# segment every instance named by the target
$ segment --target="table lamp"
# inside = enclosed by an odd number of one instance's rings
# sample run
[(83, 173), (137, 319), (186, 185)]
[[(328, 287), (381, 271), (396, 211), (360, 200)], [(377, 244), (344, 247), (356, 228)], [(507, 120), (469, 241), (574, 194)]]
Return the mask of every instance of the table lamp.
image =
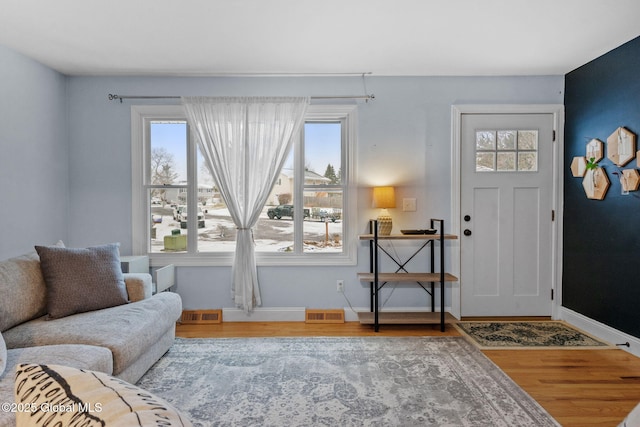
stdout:
[(378, 235), (390, 235), (392, 228), (392, 219), (387, 209), (396, 207), (395, 194), (394, 187), (390, 186), (386, 186), (382, 187), (373, 187), (373, 208), (380, 208), (381, 210), (377, 219), (378, 223)]

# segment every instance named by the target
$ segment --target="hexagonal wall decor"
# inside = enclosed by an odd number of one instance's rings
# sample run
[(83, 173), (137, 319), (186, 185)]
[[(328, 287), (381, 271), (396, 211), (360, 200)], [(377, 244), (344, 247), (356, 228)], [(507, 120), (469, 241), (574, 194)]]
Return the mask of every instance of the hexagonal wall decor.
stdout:
[(597, 167), (599, 168), (587, 170), (583, 180), (583, 187), (587, 196), (587, 198), (597, 200), (603, 200), (610, 185), (610, 182), (604, 169)]
[(586, 167), (587, 161), (585, 157), (583, 156), (578, 156), (573, 158), (571, 165), (571, 170), (573, 178), (574, 177), (584, 177), (584, 176), (586, 172)]
[(603, 142), (599, 140), (594, 138), (587, 143), (586, 150), (586, 160), (594, 158), (594, 162), (598, 162), (604, 158)]
[(637, 191), (640, 185), (640, 175), (636, 169), (626, 169), (622, 171), (621, 183), (623, 191)]
[(619, 126), (607, 139), (607, 157), (615, 164), (619, 166), (623, 166), (630, 162), (636, 155), (636, 135), (627, 129)]

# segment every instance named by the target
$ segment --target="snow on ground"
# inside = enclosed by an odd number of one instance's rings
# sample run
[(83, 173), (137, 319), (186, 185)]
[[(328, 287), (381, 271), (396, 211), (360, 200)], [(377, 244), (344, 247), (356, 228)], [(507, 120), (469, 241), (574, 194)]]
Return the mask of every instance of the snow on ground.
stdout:
[[(203, 252), (231, 252), (235, 250), (235, 243), (236, 227), (231, 219), (228, 209), (222, 208), (202, 207), (205, 214), (205, 228), (198, 228), (198, 251)], [(287, 218), (270, 220), (266, 214), (268, 207), (264, 207), (254, 231), (254, 237), (257, 252), (283, 252), (293, 245), (293, 219)], [(342, 248), (342, 221), (324, 223), (323, 221), (305, 220), (303, 224), (305, 247), (305, 252), (340, 252)], [(173, 230), (180, 230), (180, 234), (188, 234), (186, 229), (181, 229), (179, 222), (173, 219), (173, 211), (169, 206), (163, 207), (153, 205), (152, 210), (152, 215), (155, 221), (155, 234), (156, 238), (151, 240), (152, 252), (165, 252), (164, 245), (164, 236), (171, 235)], [(326, 243), (328, 233), (329, 243)]]

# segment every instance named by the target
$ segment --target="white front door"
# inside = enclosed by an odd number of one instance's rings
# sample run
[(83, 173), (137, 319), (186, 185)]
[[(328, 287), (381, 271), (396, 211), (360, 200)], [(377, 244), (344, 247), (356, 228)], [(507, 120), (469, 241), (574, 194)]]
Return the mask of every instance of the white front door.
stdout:
[(552, 221), (553, 199), (553, 156), (554, 114), (492, 114), (462, 114), (460, 120), (460, 237), (461, 316), (550, 316), (552, 309), (553, 262)]

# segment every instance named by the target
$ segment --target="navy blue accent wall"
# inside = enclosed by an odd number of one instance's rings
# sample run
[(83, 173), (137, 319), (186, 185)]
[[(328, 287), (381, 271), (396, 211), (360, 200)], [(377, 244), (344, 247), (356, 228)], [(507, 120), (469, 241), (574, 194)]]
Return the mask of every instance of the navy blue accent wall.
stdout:
[[(619, 179), (614, 173), (621, 169), (638, 168), (635, 159), (620, 169), (606, 158), (608, 136), (621, 126), (640, 136), (640, 41), (639, 37), (567, 74), (565, 78), (565, 138), (563, 276), (562, 305), (595, 320), (636, 337), (640, 337), (640, 190), (622, 196)], [(584, 156), (586, 143), (594, 137), (604, 142), (605, 157), (600, 163), (612, 183), (603, 201), (588, 200), (582, 186), (582, 178), (573, 178), (569, 167), (574, 156)]]

